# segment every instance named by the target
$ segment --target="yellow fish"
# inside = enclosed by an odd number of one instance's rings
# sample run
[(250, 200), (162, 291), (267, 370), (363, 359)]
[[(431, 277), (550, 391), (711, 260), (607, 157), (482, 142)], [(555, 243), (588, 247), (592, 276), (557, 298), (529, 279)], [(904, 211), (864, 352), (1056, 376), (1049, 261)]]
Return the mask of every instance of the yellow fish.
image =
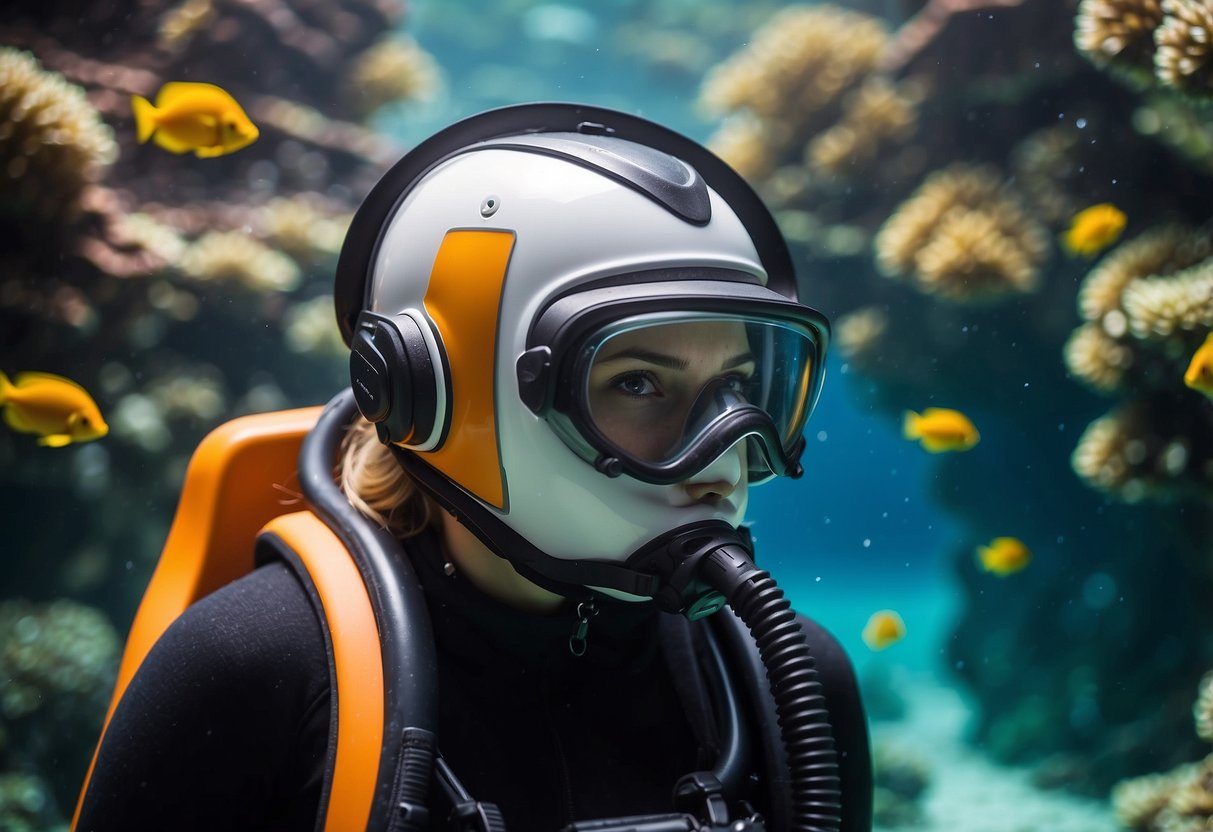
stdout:
[(1032, 555), (1027, 546), (1016, 537), (997, 537), (988, 545), (976, 547), (976, 555), (982, 568), (1000, 577), (1004, 577), (1024, 569), (1031, 561)]
[(17, 375), (14, 384), (0, 371), (0, 407), (4, 408), (4, 418), (8, 425), (16, 431), (41, 434), (38, 444), (53, 447), (61, 447), (74, 442), (84, 442), (105, 436), (109, 429), (92, 397), (77, 383), (58, 375), (38, 372), (27, 372)]
[(1202, 345), (1194, 354), (1184, 376), (1184, 383), (1189, 387), (1213, 398), (1213, 332), (1210, 332)]
[(873, 650), (882, 650), (899, 641), (905, 636), (906, 630), (904, 622), (898, 613), (892, 610), (881, 610), (871, 615), (862, 633), (862, 637), (867, 646)]
[(1069, 253), (1090, 258), (1114, 243), (1120, 236), (1126, 225), (1127, 217), (1120, 209), (1109, 203), (1101, 203), (1081, 211), (1072, 218), (1070, 227), (1062, 239), (1062, 244)]
[(905, 411), (903, 423), (903, 436), (909, 440), (920, 440), (923, 448), (932, 453), (951, 451), (967, 451), (978, 443), (980, 435), (973, 423), (963, 414), (955, 410), (944, 408), (926, 408), (921, 415), (912, 411)]
[(258, 138), (259, 131), (240, 106), (228, 92), (215, 85), (197, 82), (172, 82), (164, 85), (158, 93), (155, 106), (142, 96), (131, 96), (139, 143), (145, 143), (150, 137), (164, 149), (177, 154), (193, 151), (197, 157), (214, 157), (234, 152), (250, 144)]

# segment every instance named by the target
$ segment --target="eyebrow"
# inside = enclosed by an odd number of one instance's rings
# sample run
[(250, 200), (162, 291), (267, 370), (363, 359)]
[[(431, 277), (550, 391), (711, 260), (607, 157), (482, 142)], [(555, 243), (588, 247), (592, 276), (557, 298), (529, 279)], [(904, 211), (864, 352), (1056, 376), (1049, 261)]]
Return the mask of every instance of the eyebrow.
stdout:
[[(684, 372), (689, 364), (688, 360), (638, 347), (631, 347), (622, 350), (606, 358), (598, 360), (596, 364), (603, 364), (627, 358), (635, 359), (660, 366)], [(738, 366), (748, 362), (754, 362), (755, 358), (752, 352), (746, 351), (733, 356), (721, 364), (722, 369)]]

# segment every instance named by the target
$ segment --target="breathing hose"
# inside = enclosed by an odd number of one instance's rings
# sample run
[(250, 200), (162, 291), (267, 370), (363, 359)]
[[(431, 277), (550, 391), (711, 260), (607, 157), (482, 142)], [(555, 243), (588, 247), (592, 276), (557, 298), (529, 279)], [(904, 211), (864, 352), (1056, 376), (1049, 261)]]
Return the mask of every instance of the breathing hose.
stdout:
[(841, 821), (841, 791), (837, 757), (823, 691), (809, 647), (789, 603), (768, 572), (757, 568), (740, 534), (726, 523), (712, 522), (673, 532), (647, 560), (663, 574), (664, 588), (655, 600), (665, 610), (700, 617), (718, 609), (726, 600), (753, 635), (769, 680), (788, 761), (791, 805), (789, 832), (839, 832)]

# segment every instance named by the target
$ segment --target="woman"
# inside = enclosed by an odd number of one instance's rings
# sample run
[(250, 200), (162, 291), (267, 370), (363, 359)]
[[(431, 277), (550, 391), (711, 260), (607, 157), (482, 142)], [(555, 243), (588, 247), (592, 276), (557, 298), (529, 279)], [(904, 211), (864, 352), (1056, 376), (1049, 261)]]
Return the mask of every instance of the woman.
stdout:
[[(362, 416), (345, 436), (338, 473), (348, 503), (399, 539), (423, 591), (436, 646), (438, 770), (472, 806), (501, 819), (512, 829), (553, 830), (587, 819), (663, 813), (696, 827), (820, 817), (824, 828), (862, 829), (871, 825), (867, 733), (849, 665), (833, 640), (805, 619), (799, 624), (828, 672), (822, 696), (796, 624), (776, 624), (767, 580), (752, 567), (742, 523), (750, 486), (777, 475), (800, 476), (801, 433), (818, 394), (828, 331), (824, 318), (798, 303), (790, 257), (770, 215), (740, 178), (699, 146), (640, 118), (576, 105), (528, 105), (481, 114), (454, 125), (416, 147), (371, 191), (350, 228), (337, 272), (338, 321), (351, 351), (352, 391)], [(77, 828), (316, 828), (334, 776), (328, 750), (333, 698), (326, 646), (336, 608), (318, 620), (299, 572), (276, 560), (195, 604), (164, 634), (125, 693), (106, 731)], [(746, 670), (736, 665), (708, 675), (725, 595), (751, 627), (795, 632), (792, 654)], [(729, 685), (758, 676), (746, 721), (800, 725), (799, 742), (758, 737), (751, 756), (737, 756)], [(391, 808), (401, 826), (448, 829), (436, 786), (428, 810)], [(707, 771), (737, 773), (744, 762), (755, 776), (721, 786)]]

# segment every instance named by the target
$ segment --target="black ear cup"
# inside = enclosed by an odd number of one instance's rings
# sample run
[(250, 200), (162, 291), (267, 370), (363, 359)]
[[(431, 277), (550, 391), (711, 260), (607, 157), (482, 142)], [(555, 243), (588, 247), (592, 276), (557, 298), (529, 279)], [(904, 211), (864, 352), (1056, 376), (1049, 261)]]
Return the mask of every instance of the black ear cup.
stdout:
[(364, 310), (359, 317), (351, 345), (350, 370), (353, 393), (362, 416), (377, 426), (380, 440), (386, 443), (422, 444), (431, 438), (436, 420), (438, 392), (432, 359), (418, 323), (408, 315), (387, 316)]

